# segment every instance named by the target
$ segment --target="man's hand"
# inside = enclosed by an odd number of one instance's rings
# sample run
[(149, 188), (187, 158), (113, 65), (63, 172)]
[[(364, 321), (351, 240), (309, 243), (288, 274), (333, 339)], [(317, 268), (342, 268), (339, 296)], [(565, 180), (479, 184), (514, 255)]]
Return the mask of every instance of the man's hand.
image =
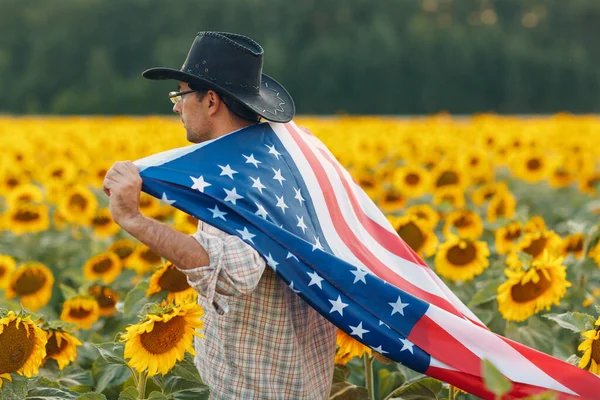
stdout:
[(104, 180), (103, 187), (104, 192), (110, 197), (110, 203), (109, 208), (114, 221), (123, 228), (128, 229), (124, 226), (143, 215), (139, 211), (140, 196), (142, 181), (137, 168), (131, 161), (122, 161), (114, 164), (107, 173)]

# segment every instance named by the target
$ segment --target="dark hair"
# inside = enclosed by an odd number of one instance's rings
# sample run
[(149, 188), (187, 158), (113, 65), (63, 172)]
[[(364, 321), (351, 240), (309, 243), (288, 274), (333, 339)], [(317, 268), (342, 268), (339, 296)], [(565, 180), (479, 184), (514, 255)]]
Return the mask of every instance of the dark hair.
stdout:
[[(225, 94), (215, 91), (219, 96), (228, 109), (235, 115), (240, 118), (244, 120), (255, 122), (260, 122), (260, 116), (256, 113), (248, 108), (243, 104), (237, 100)], [(210, 89), (202, 88), (192, 84), (189, 84), (189, 87), (194, 90), (197, 90), (196, 94), (197, 94), (199, 100), (201, 101)]]

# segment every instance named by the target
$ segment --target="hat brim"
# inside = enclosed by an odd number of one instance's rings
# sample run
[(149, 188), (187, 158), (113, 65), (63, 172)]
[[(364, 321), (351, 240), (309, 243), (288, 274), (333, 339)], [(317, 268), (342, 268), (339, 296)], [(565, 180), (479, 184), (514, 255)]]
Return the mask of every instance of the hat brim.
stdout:
[(236, 99), (268, 121), (283, 123), (288, 122), (294, 117), (295, 111), (295, 106), (292, 98), (285, 88), (274, 79), (263, 73), (262, 75), (261, 86), (258, 93), (249, 93), (242, 91), (237, 91), (233, 89), (216, 84), (210, 80), (172, 68), (157, 67), (146, 70), (141, 74), (144, 78), (152, 80), (176, 80), (193, 84), (197, 84), (204, 88), (213, 90), (224, 93)]

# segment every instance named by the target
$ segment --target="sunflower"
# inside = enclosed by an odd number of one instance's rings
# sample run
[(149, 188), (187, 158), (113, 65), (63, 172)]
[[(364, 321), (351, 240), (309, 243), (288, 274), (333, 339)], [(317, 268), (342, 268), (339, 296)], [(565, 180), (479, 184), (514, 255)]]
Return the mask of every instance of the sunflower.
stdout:
[(432, 231), (434, 230), (439, 220), (439, 214), (432, 208), (426, 204), (416, 205), (410, 207), (405, 210), (405, 215), (415, 215), (418, 219), (426, 224), (428, 228)]
[(456, 281), (460, 280), (467, 281), (482, 273), (489, 265), (488, 258), (490, 255), (486, 242), (463, 238), (456, 236), (451, 236), (448, 241), (440, 245), (435, 257), (435, 267), (438, 274), (449, 279)]
[(465, 199), (464, 192), (462, 188), (458, 186), (444, 186), (435, 190), (433, 197), (433, 204), (438, 205), (445, 203), (447, 203), (454, 208), (463, 208), (465, 205)]
[(202, 318), (204, 314), (202, 307), (196, 303), (187, 303), (180, 305), (168, 305), (164, 308), (148, 314), (142, 322), (126, 327), (126, 333), (121, 336), (121, 340), (125, 342), (124, 355), (130, 366), (141, 372), (147, 369), (149, 377), (159, 374), (165, 375), (177, 362), (182, 360), (186, 351), (195, 356), (193, 345), (193, 337), (205, 337), (195, 330), (204, 328)]
[(598, 297), (600, 297), (600, 288), (594, 288), (592, 291), (591, 295), (587, 294), (586, 295), (586, 299), (582, 302), (582, 306), (584, 307), (588, 307), (595, 302)]
[(68, 188), (61, 198), (59, 205), (60, 212), (68, 222), (75, 223), (82, 226), (90, 226), (93, 218), (96, 214), (98, 203), (96, 197), (92, 191), (85, 186), (78, 184)]
[(379, 208), (385, 213), (390, 213), (397, 212), (405, 206), (407, 201), (407, 197), (397, 189), (392, 187), (386, 187), (382, 186), (378, 195), (377, 194), (378, 204)]
[(594, 196), (600, 194), (600, 172), (593, 172), (591, 173), (584, 173), (580, 175), (579, 182), (579, 190), (584, 193)]
[(574, 182), (577, 176), (575, 172), (566, 167), (564, 162), (559, 162), (552, 166), (549, 172), (548, 181), (552, 188), (561, 188), (569, 186), (573, 182)]
[(588, 253), (588, 257), (592, 258), (596, 263), (599, 267), (600, 265), (600, 241), (593, 247), (591, 247)]
[(184, 303), (188, 301), (196, 301), (197, 297), (197, 292), (188, 283), (186, 275), (177, 269), (171, 262), (167, 262), (150, 277), (149, 287), (146, 293), (147, 298), (154, 293), (158, 293), (163, 290), (168, 292), (167, 300), (172, 301), (178, 304)]
[(459, 155), (459, 162), (460, 166), (463, 171), (468, 171), (472, 181), (488, 181), (491, 176), (493, 176), (493, 167), (490, 160), (489, 153), (481, 148), (474, 147), (463, 152)]
[(122, 268), (122, 263), (118, 255), (110, 251), (107, 251), (92, 257), (86, 262), (83, 268), (84, 276), (88, 280), (93, 281), (100, 278), (104, 283), (111, 283), (116, 279), (121, 272)]
[(55, 359), (61, 371), (63, 369), (76, 359), (77, 355), (77, 351), (76, 347), (82, 345), (82, 342), (74, 336), (67, 332), (61, 329), (46, 329), (47, 338), (45, 363), (48, 359)]
[(159, 200), (152, 196), (144, 192), (140, 193), (140, 199), (139, 208), (142, 213), (146, 216), (151, 217), (158, 215), (161, 211), (161, 204)]
[(419, 255), (425, 254), (426, 256), (430, 256), (435, 252), (438, 242), (437, 237), (431, 229), (415, 215), (405, 215), (396, 217), (390, 216), (388, 219), (400, 237)]
[(32, 321), (30, 316), (16, 315), (12, 310), (5, 314), (0, 314), (0, 354), (0, 389), (4, 378), (12, 382), (10, 374), (15, 373), (29, 377), (36, 376), (46, 354), (46, 345), (47, 341), (46, 334)]
[(90, 329), (94, 322), (96, 322), (99, 318), (99, 306), (97, 301), (93, 297), (83, 296), (78, 296), (65, 300), (60, 318), (63, 321), (72, 323), (83, 329)]
[(509, 253), (506, 262), (511, 267), (516, 268), (519, 263), (519, 258), (517, 252), (522, 252), (531, 256), (533, 260), (539, 259), (544, 254), (545, 250), (551, 254), (555, 254), (559, 252), (562, 241), (560, 237), (553, 230), (545, 230), (541, 231), (525, 233), (519, 241), (515, 245), (512, 252)]
[(121, 261), (124, 266), (128, 266), (131, 257), (135, 251), (137, 244), (133, 241), (129, 239), (121, 239), (111, 244), (108, 250), (114, 253), (119, 257)]
[(547, 227), (543, 217), (539, 216), (533, 216), (525, 223), (524, 230), (527, 233), (542, 231), (547, 229)]
[(341, 330), (338, 329), (336, 339), (337, 348), (334, 363), (337, 365), (345, 365), (351, 360), (355, 357), (362, 357), (365, 353), (370, 354), (372, 353), (371, 349), (356, 340)]
[(374, 198), (377, 192), (379, 186), (374, 173), (373, 173), (368, 169), (362, 168), (356, 172), (358, 173), (352, 173), (356, 181), (365, 192), (370, 198)]
[(119, 301), (119, 297), (117, 293), (108, 287), (101, 285), (94, 285), (89, 288), (88, 293), (97, 301), (99, 308), (99, 315), (106, 317), (111, 316), (116, 313), (116, 305)]
[(474, 204), (480, 206), (491, 200), (497, 193), (503, 192), (508, 190), (508, 188), (504, 182), (490, 182), (480, 186), (471, 193), (471, 198)]
[(157, 254), (145, 245), (142, 244), (137, 247), (132, 255), (130, 260), (127, 265), (141, 275), (151, 271), (153, 272), (154, 268), (163, 264), (163, 261), (161, 256)]
[(16, 267), (16, 263), (14, 259), (7, 255), (0, 255), (0, 289), (6, 289), (10, 282), (11, 276)]
[(26, 203), (20, 203), (15, 207), (8, 210), (4, 216), (4, 228), (9, 230), (18, 235), (29, 233), (40, 232), (48, 229), (49, 225), (48, 207), (44, 205), (38, 205)]
[(467, 176), (457, 165), (444, 162), (433, 169), (432, 174), (432, 184), (434, 191), (447, 186), (452, 186), (462, 188), (466, 187), (468, 184)]
[(24, 172), (14, 167), (5, 167), (0, 170), (0, 188), (2, 189), (2, 193), (9, 193), (17, 187), (21, 185), (28, 183), (30, 179)]
[(180, 210), (176, 209), (174, 215), (174, 220), (175, 228), (180, 231), (186, 234), (191, 234), (195, 233), (198, 229), (198, 225), (199, 221), (194, 217)]
[(513, 251), (516, 242), (521, 236), (523, 232), (523, 228), (522, 224), (518, 221), (512, 221), (503, 227), (496, 230), (495, 233), (495, 240), (496, 252), (501, 255), (506, 254)]
[(393, 179), (394, 187), (409, 197), (414, 198), (418, 197), (426, 193), (430, 188), (430, 173), (423, 167), (412, 165), (407, 165), (396, 169)]
[(498, 287), (498, 294), (497, 298), (499, 311), (506, 320), (523, 321), (543, 309), (549, 310), (552, 304), (559, 305), (560, 301), (565, 294), (567, 289), (572, 284), (566, 280), (566, 267), (562, 265), (563, 257), (552, 257), (546, 250), (539, 259), (533, 260), (530, 267), (525, 271), (520, 264), (517, 270), (508, 268), (504, 270), (508, 279)]
[(492, 197), (489, 203), (486, 213), (486, 217), (487, 221), (492, 223), (497, 221), (500, 217), (501, 218), (509, 219), (514, 217), (516, 205), (516, 200), (514, 196), (509, 190), (503, 192), (499, 192)]
[(584, 353), (579, 363), (579, 368), (586, 369), (595, 374), (600, 375), (600, 318), (598, 318), (595, 323), (596, 328), (594, 329), (583, 332), (582, 336), (586, 339), (578, 346), (578, 350), (584, 352)]
[(545, 155), (540, 152), (528, 150), (518, 156), (514, 157), (511, 167), (511, 169), (515, 176), (529, 183), (535, 183), (544, 180), (549, 175), (550, 163)]
[(25, 183), (16, 187), (12, 190), (8, 192), (6, 196), (6, 200), (8, 208), (16, 208), (19, 204), (24, 203), (40, 203), (44, 201), (44, 195), (41, 189), (37, 186), (29, 183)]
[(569, 235), (563, 238), (562, 241), (560, 252), (561, 255), (565, 256), (571, 252), (576, 258), (581, 259), (584, 254), (584, 242), (585, 238), (583, 233), (574, 233), (576, 234)]
[(120, 226), (113, 221), (109, 208), (99, 208), (96, 213), (91, 222), (92, 227), (96, 236), (100, 238), (107, 238), (116, 235), (120, 230)]
[(106, 174), (110, 169), (112, 164), (109, 162), (101, 162), (94, 165), (90, 168), (89, 173), (89, 183), (93, 186), (97, 188), (102, 188)]
[(42, 169), (42, 180), (45, 184), (49, 184), (58, 187), (75, 181), (78, 173), (78, 169), (75, 164), (64, 159), (51, 162)]
[(444, 233), (447, 238), (454, 234), (452, 230), (457, 230), (458, 236), (475, 240), (481, 236), (483, 232), (483, 223), (480, 216), (476, 212), (469, 210), (456, 210), (447, 215), (444, 227)]
[(54, 277), (50, 269), (44, 265), (38, 262), (29, 262), (21, 265), (15, 270), (11, 277), (10, 282), (6, 290), (6, 296), (9, 300), (18, 296), (22, 305), (26, 308), (35, 311), (46, 305), (50, 301), (52, 294), (52, 287), (54, 283)]

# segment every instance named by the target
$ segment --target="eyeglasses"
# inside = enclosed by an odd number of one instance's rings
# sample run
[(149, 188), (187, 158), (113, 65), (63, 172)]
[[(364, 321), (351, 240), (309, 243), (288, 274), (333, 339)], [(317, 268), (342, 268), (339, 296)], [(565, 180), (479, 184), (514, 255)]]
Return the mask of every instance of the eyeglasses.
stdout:
[(182, 101), (182, 97), (183, 95), (195, 92), (197, 92), (197, 90), (190, 90), (188, 91), (179, 92), (175, 91), (169, 92), (169, 97), (171, 101), (173, 104), (177, 104), (178, 102)]

